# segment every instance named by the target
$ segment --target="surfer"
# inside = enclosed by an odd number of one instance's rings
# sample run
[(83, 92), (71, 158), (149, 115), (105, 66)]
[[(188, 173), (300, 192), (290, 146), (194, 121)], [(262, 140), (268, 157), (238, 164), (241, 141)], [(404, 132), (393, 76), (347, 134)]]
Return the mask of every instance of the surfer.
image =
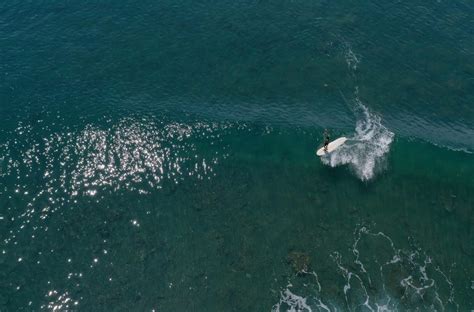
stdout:
[(323, 139), (324, 145), (321, 147), (316, 151), (316, 155), (321, 157), (330, 155), (332, 153), (336, 150), (340, 148), (347, 140), (347, 138), (345, 137), (340, 137), (330, 142), (330, 136), (329, 131), (325, 128), (323, 135)]
[(329, 133), (327, 129), (325, 129), (324, 132), (323, 136), (324, 138), (324, 151), (327, 152), (329, 141), (330, 143), (330, 138)]

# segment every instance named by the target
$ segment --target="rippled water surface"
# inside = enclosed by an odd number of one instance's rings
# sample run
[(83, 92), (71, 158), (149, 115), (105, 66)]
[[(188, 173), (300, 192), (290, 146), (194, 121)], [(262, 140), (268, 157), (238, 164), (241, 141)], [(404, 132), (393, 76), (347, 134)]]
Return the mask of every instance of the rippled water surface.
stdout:
[[(469, 311), (474, 309), (474, 36), (474, 7), (469, 1), (400, 2), (376, 1), (354, 4), (338, 1), (209, 2), (205, 1), (116, 2), (26, 1), (9, 0), (0, 3), (0, 285), (0, 311)], [(334, 139), (344, 135), (348, 140), (343, 147), (321, 159), (315, 155), (326, 127)]]

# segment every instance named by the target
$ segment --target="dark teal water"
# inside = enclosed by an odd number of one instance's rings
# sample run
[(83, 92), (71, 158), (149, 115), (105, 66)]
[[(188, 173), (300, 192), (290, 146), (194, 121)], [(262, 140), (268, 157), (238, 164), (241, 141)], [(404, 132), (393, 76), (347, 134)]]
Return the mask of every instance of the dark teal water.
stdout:
[[(360, 4), (343, 1), (81, 1), (6, 1), (0, 3), (0, 248), (0, 311), (463, 311), (474, 310), (474, 5), (468, 1), (368, 1)], [(315, 155), (326, 127), (333, 137), (348, 136), (345, 146), (322, 160)]]

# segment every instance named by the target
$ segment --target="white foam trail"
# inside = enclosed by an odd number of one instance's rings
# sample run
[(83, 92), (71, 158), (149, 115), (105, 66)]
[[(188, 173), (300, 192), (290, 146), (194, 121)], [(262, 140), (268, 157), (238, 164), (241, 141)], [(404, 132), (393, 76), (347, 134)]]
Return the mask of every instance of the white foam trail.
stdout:
[(346, 42), (345, 47), (346, 45), (345, 50), (344, 56), (349, 69), (352, 71), (356, 71), (357, 69), (358, 64), (359, 66), (360, 61), (359, 57), (353, 52), (350, 46)]
[(301, 296), (294, 294), (290, 290), (288, 286), (281, 294), (280, 302), (272, 307), (272, 312), (280, 312), (282, 307), (286, 306), (288, 308), (282, 311), (293, 312), (312, 312), (311, 308), (306, 301), (307, 299)]
[(394, 133), (389, 130), (383, 125), (379, 116), (373, 113), (356, 97), (355, 102), (355, 112), (357, 116), (357, 121), (354, 135), (350, 137), (345, 145), (327, 156), (321, 158), (323, 163), (334, 167), (347, 164), (351, 167), (359, 179), (363, 181), (367, 181), (373, 178), (382, 165), (384, 157), (390, 150), (390, 145), (393, 141)]
[[(314, 276), (314, 279), (302, 279), (302, 275), (294, 275), (281, 290), (278, 303), (273, 306), (272, 311), (276, 312), (287, 311), (354, 311), (375, 311), (380, 312), (413, 310), (428, 311), (460, 311), (459, 305), (456, 301), (455, 287), (449, 275), (438, 266), (433, 258), (424, 252), (421, 248), (413, 247), (407, 250), (398, 248), (392, 238), (380, 231), (371, 231), (367, 226), (358, 226), (355, 230), (352, 246), (348, 257), (344, 257), (340, 251), (334, 251), (330, 256), (336, 266), (336, 275), (342, 277), (344, 283), (337, 283), (340, 288), (338, 292), (334, 292), (332, 288), (326, 288), (328, 280), (320, 280), (316, 272), (304, 272), (306, 277)], [(334, 287), (335, 279), (331, 278), (328, 283)], [(380, 252), (373, 254), (374, 247), (380, 248)], [(474, 289), (474, 281), (471, 282)]]
[[(383, 162), (384, 156), (390, 151), (390, 145), (393, 141), (394, 133), (389, 130), (383, 125), (379, 116), (369, 110), (359, 99), (357, 95), (359, 90), (356, 88), (354, 104), (351, 108), (355, 112), (357, 120), (356, 124), (355, 133), (343, 147), (322, 158), (323, 163), (333, 167), (348, 164), (360, 180), (367, 181), (373, 178)], [(353, 52), (350, 44), (343, 39), (344, 55), (350, 73), (354, 76), (362, 57)]]

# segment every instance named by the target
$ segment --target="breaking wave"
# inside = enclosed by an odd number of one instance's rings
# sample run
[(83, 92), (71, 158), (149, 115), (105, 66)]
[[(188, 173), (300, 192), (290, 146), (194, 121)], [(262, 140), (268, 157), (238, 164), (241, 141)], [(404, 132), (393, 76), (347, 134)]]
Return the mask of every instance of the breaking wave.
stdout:
[(389, 150), (395, 134), (383, 125), (379, 116), (373, 113), (357, 98), (355, 100), (355, 111), (357, 118), (355, 133), (347, 142), (344, 146), (337, 150), (322, 158), (323, 163), (332, 167), (348, 164), (360, 180), (367, 181), (373, 178), (378, 171), (383, 168), (384, 159)]

